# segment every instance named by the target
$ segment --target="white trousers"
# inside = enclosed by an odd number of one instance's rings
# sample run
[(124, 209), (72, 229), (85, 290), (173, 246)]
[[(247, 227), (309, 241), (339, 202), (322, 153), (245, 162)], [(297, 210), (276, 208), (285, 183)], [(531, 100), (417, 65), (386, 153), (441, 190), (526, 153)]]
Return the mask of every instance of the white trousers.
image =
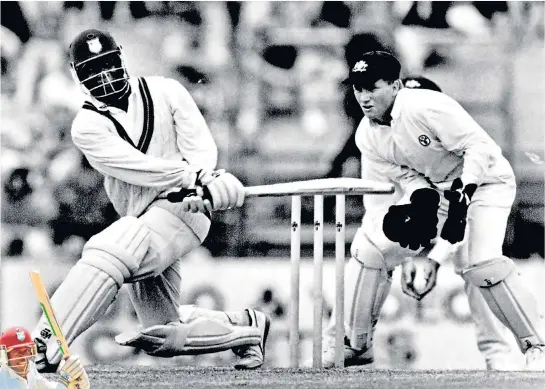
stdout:
[(180, 315), (178, 310), (181, 302), (181, 293), (180, 289), (182, 280), (181, 271), (181, 258), (194, 249), (200, 246), (201, 242), (192, 230), (181, 220), (170, 212), (158, 207), (153, 207), (143, 214), (140, 218), (149, 229), (151, 233), (151, 251), (156, 255), (146, 255), (139, 269), (129, 282), (129, 295), (141, 323), (146, 327), (178, 320)]
[[(508, 181), (504, 183), (482, 185), (477, 190), (468, 211), (468, 225), (464, 241), (451, 257), (457, 274), (470, 265), (491, 259), (502, 255), (502, 248), (509, 214), (515, 197), (516, 187), (514, 181)], [(476, 326), (477, 344), (480, 351), (487, 360), (495, 358), (499, 353), (504, 355), (510, 352), (512, 343), (510, 331), (502, 325), (489, 308), (477, 287), (466, 283), (465, 290), (468, 297), (470, 307)], [(369, 252), (365, 246), (370, 242), (379, 249), (384, 258), (386, 269), (390, 271), (403, 262), (405, 258), (415, 256), (415, 252), (401, 247), (398, 243), (390, 241), (384, 234), (382, 228), (382, 221), (387, 210), (384, 206), (382, 210), (365, 214), (362, 226), (358, 231), (354, 240), (353, 249), (357, 249), (361, 253)], [(439, 216), (438, 231), (440, 232), (446, 219), (448, 203), (442, 194)], [(356, 279), (351, 286), (347, 276), (346, 293), (347, 298), (353, 297)], [(333, 328), (329, 328), (324, 332), (328, 335), (334, 334)], [(450, 188), (450, 183), (446, 183), (442, 190)], [(333, 325), (333, 320), (329, 327)]]

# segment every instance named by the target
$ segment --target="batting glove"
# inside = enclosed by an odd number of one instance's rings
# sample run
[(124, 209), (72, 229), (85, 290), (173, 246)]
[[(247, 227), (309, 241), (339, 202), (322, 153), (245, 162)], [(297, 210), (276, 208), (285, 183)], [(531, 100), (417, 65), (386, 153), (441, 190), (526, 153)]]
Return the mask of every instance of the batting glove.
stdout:
[(213, 209), (210, 199), (205, 199), (204, 197), (205, 193), (202, 187), (198, 187), (193, 190), (185, 190), (186, 194), (181, 201), (182, 205), (182, 210), (186, 212), (199, 213), (207, 212), (211, 213)]
[(171, 202), (179, 202), (183, 203), (183, 210), (187, 212), (200, 212), (216, 210), (224, 210), (243, 205), (245, 198), (244, 186), (235, 176), (222, 170), (212, 171), (206, 171), (202, 170), (198, 173), (194, 188), (184, 188), (167, 193), (166, 198)]
[(82, 363), (77, 356), (69, 356), (65, 361), (61, 362), (59, 373), (60, 383), (64, 385), (68, 389), (89, 389), (90, 385), (89, 380)]
[(204, 198), (211, 200), (213, 210), (224, 210), (236, 207), (240, 207), (244, 204), (245, 196), (244, 187), (240, 181), (233, 175), (222, 170), (216, 170), (218, 171), (209, 172), (203, 171), (198, 176), (197, 185), (202, 186), (204, 190)]
[(58, 350), (57, 338), (53, 336), (50, 330), (47, 329), (42, 331), (41, 335), (45, 338), (36, 337), (34, 341), (36, 345), (37, 351), (35, 362), (37, 369), (40, 373), (52, 373), (56, 372), (63, 356)]

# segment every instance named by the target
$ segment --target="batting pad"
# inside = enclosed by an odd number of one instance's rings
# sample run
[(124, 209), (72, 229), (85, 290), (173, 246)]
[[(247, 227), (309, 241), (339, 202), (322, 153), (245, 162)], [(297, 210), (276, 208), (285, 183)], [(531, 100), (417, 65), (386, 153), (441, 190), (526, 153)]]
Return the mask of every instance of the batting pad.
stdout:
[(257, 345), (261, 342), (261, 328), (245, 326), (235, 326), (201, 317), (188, 323), (174, 322), (163, 325), (158, 325), (147, 328), (139, 332), (132, 331), (119, 334), (115, 337), (115, 341), (120, 345), (136, 347), (142, 349), (149, 355), (159, 357), (172, 357), (182, 355), (191, 355), (213, 353), (223, 351), (242, 346)]
[(539, 323), (542, 318), (539, 313), (537, 303), (534, 297), (524, 286), (512, 260), (505, 257), (500, 257), (483, 262), (467, 269), (462, 272), (462, 277), (467, 281), (478, 287), (489, 307), (499, 320), (513, 332), (519, 344), (520, 349), (523, 353), (532, 346), (545, 344), (543, 337), (538, 333)]
[[(70, 271), (51, 299), (52, 306), (68, 344), (101, 318), (115, 298), (119, 289), (123, 284), (139, 267), (150, 246), (150, 232), (140, 219), (127, 216), (119, 219), (100, 233), (92, 237), (84, 246), (82, 257)], [(57, 364), (60, 360), (60, 351), (49, 346), (48, 340), (52, 335), (46, 318), (42, 317), (37, 327), (33, 332), (33, 338), (40, 338), (47, 346), (46, 356), (49, 363)]]
[[(105, 273), (80, 261), (72, 268), (67, 277), (52, 296), (51, 301), (56, 317), (69, 345), (82, 333), (98, 320), (106, 311), (117, 295), (118, 286), (114, 280)], [(56, 364), (60, 362), (62, 354), (60, 350), (56, 345), (47, 318), (43, 315), (32, 334), (33, 339), (39, 338), (47, 345), (46, 356), (49, 363)]]

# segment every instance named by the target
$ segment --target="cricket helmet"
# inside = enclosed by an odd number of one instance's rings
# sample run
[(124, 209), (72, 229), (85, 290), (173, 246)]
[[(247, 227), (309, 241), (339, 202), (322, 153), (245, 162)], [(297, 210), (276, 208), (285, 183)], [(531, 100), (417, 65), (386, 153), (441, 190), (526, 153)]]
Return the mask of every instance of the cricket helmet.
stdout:
[(23, 327), (9, 327), (0, 334), (0, 346), (5, 349), (7, 356), (7, 362), (9, 367), (19, 375), (24, 378), (27, 376), (29, 368), (29, 361), (36, 356), (37, 353), (36, 346), (29, 331)]
[(71, 71), (76, 83), (81, 86), (84, 92), (99, 100), (108, 96), (123, 93), (129, 87), (128, 80), (129, 76), (126, 67), (122, 49), (108, 32), (95, 29), (90, 29), (82, 32), (73, 40), (69, 47)]

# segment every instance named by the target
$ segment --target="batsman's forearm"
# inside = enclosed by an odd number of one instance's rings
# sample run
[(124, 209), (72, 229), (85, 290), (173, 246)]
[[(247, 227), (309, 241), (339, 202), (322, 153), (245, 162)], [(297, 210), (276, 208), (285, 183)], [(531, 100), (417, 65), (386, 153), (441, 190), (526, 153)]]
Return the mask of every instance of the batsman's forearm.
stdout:
[(130, 145), (119, 137), (91, 129), (87, 131), (82, 130), (73, 132), (72, 137), (75, 144), (86, 157), (92, 167), (101, 173), (132, 185), (157, 188), (168, 187), (190, 187), (194, 185), (196, 178), (196, 174), (201, 168), (190, 165), (180, 157), (175, 159), (156, 157), (144, 154)]
[(197, 174), (192, 168), (187, 165), (183, 166), (181, 162), (175, 163), (177, 161), (155, 161), (151, 164), (150, 161), (130, 160), (129, 159), (117, 162), (112, 160), (105, 162), (89, 158), (89, 162), (95, 169), (101, 173), (130, 184), (145, 187), (189, 187), (194, 185)]

